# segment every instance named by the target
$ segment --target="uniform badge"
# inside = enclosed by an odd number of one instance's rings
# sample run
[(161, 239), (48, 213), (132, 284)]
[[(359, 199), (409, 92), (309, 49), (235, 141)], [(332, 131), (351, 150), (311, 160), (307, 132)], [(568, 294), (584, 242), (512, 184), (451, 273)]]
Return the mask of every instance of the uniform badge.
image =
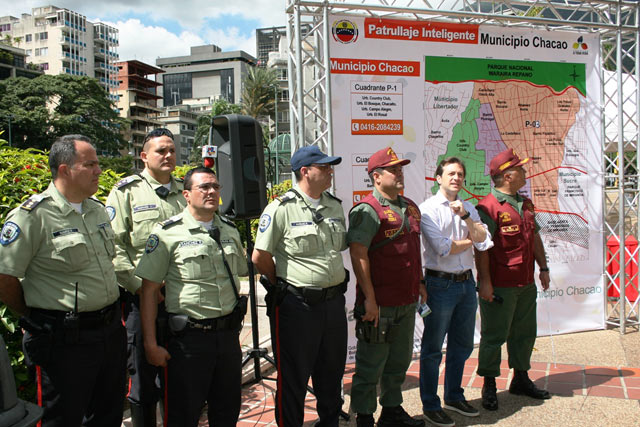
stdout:
[(9, 221), (5, 223), (5, 224), (0, 232), (0, 242), (3, 246), (7, 246), (18, 238), (21, 231), (20, 227), (14, 222)]
[(146, 243), (145, 249), (145, 253), (151, 253), (157, 248), (159, 243), (159, 239), (157, 235), (155, 234), (151, 234), (148, 239)]
[(116, 211), (114, 207), (110, 206), (107, 206), (106, 209), (110, 222), (111, 220), (112, 222), (116, 215)]
[(268, 214), (264, 214), (260, 217), (259, 226), (259, 231), (262, 232), (266, 231), (270, 225), (271, 221), (271, 216)]
[(409, 213), (414, 219), (419, 220), (421, 219), (421, 216), (419, 211), (414, 206), (410, 205), (407, 207)]
[(393, 222), (397, 221), (397, 219), (394, 211), (390, 209), (387, 209), (382, 212), (386, 215), (387, 215), (387, 219), (389, 222)]
[(519, 225), (515, 224), (516, 225), (512, 225), (502, 226), (501, 228), (501, 232), (503, 233), (507, 233), (518, 232), (519, 230)]
[(500, 222), (503, 223), (507, 222), (511, 222), (511, 217), (509, 213), (510, 212), (501, 212), (499, 215)]

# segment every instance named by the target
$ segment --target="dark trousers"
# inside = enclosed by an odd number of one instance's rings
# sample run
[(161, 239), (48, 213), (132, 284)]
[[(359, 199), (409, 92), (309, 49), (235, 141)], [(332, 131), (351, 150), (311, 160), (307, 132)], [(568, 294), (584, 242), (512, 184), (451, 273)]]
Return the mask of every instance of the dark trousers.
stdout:
[(507, 345), (509, 367), (517, 370), (528, 371), (530, 367), (530, 360), (537, 334), (536, 306), (537, 290), (534, 283), (526, 286), (509, 288), (494, 287), (494, 293), (502, 297), (504, 301), (502, 304), (480, 300), (481, 324), (481, 339), (479, 349), (477, 374), (481, 376), (497, 377), (500, 375), (501, 347), (506, 341)]
[[(155, 405), (161, 395), (160, 369), (148, 363), (145, 355), (139, 308), (139, 298), (128, 293), (124, 304), (125, 306), (123, 311), (127, 335), (127, 367), (129, 374), (129, 390), (127, 394), (127, 399), (134, 404), (143, 405)], [(166, 312), (163, 303), (157, 307), (159, 315)]]
[(239, 415), (241, 401), (242, 359), (238, 330), (205, 331), (196, 329), (186, 329), (170, 339), (168, 348), (171, 358), (168, 363), (167, 401), (168, 427), (197, 427), (200, 414), (206, 402), (208, 405), (208, 415), (209, 425), (231, 427), (236, 426)]
[(270, 319), (274, 352), (278, 371), (276, 401), (276, 419), (279, 426), (298, 427), (304, 423), (304, 403), (309, 379), (311, 376), (317, 401), (317, 411), (320, 421), (316, 426), (338, 426), (338, 418), (343, 403), (341, 395), (347, 344), (347, 326), (344, 295), (340, 295), (330, 300), (322, 302), (312, 307), (305, 306), (299, 298), (289, 293), (276, 309), (274, 316)]
[[(64, 332), (57, 326), (51, 343), (33, 343), (42, 337), (26, 332), (23, 340), (24, 346), (39, 353), (36, 358), (40, 365), (27, 361), (30, 365), (35, 367), (38, 403), (44, 408), (43, 427), (73, 427), (77, 426), (108, 427), (119, 427), (122, 421), (126, 376), (126, 336), (118, 311), (109, 324), (101, 328), (79, 330), (78, 342), (71, 344), (67, 343)], [(26, 351), (28, 360), (31, 351)]]

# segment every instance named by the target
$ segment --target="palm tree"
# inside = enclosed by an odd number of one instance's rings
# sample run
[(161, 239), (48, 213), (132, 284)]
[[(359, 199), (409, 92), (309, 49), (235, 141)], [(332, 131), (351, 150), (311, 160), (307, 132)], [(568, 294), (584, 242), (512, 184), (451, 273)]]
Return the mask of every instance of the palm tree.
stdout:
[(274, 87), (277, 85), (277, 77), (274, 69), (270, 69), (258, 67), (250, 68), (245, 79), (242, 92), (242, 110), (243, 114), (256, 118), (270, 115), (274, 111), (275, 107)]

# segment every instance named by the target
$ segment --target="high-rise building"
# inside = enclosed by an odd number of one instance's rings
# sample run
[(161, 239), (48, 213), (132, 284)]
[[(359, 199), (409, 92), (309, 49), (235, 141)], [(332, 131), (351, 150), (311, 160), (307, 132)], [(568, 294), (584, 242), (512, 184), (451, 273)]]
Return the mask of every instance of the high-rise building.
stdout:
[(136, 169), (141, 170), (144, 166), (140, 159), (140, 153), (142, 149), (144, 138), (149, 131), (162, 126), (162, 122), (157, 119), (158, 115), (162, 110), (157, 104), (157, 100), (162, 98), (156, 94), (157, 88), (161, 84), (156, 81), (156, 75), (163, 73), (161, 69), (137, 60), (132, 60), (114, 63), (118, 70), (117, 78), (119, 85), (117, 91), (118, 98), (117, 105), (121, 116), (131, 121), (131, 126), (123, 131), (123, 136), (129, 142), (127, 151), (134, 157)]
[(110, 95), (112, 100), (116, 100), (115, 90), (118, 85), (116, 78), (117, 69), (113, 63), (118, 60), (117, 48), (119, 44), (117, 29), (101, 22), (93, 23), (89, 22), (84, 15), (67, 9), (50, 5), (32, 9), (32, 14), (23, 13), (20, 18), (9, 16), (0, 17), (0, 37), (11, 36), (15, 46), (24, 49), (27, 55), (27, 62), (38, 65), (45, 73), (55, 75), (64, 73), (74, 75), (95, 77)]
[(183, 101), (197, 98), (208, 98), (213, 101), (217, 99), (226, 99), (229, 103), (239, 104), (241, 99), (242, 79), (250, 67), (256, 65), (256, 58), (243, 51), (222, 52), (218, 46), (213, 45), (191, 46), (190, 55), (176, 57), (160, 58), (156, 59), (156, 65), (166, 72), (162, 75), (158, 76), (163, 86), (162, 96), (164, 107), (186, 103)]

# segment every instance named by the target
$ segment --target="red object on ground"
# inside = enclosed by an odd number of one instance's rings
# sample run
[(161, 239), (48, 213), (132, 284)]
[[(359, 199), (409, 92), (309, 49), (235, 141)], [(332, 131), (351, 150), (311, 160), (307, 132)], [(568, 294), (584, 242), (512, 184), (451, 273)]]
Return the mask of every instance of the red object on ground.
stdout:
[[(625, 280), (626, 285), (625, 294), (626, 298), (630, 301), (636, 301), (638, 297), (638, 242), (632, 235), (625, 238), (625, 251), (627, 255), (625, 270)], [(606, 256), (607, 268), (607, 272), (612, 276), (618, 273), (620, 268), (618, 263), (620, 247), (619, 243), (615, 237), (610, 237), (607, 242), (607, 251)], [(608, 291), (608, 297), (620, 297), (618, 290), (611, 286)], [(618, 288), (620, 285), (619, 276), (615, 281)], [(631, 258), (628, 257), (631, 253)]]

